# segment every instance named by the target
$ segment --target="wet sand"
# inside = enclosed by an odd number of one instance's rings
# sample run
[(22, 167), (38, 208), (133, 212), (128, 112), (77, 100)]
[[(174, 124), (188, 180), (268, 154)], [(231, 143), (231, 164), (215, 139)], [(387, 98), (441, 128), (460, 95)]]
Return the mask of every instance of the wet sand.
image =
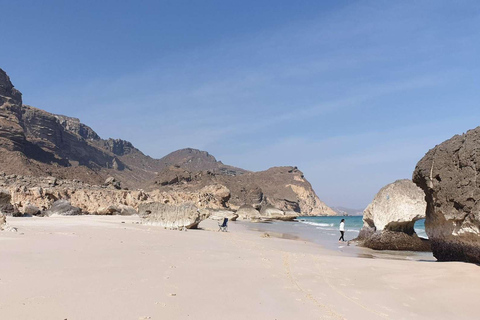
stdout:
[(334, 251), (340, 252), (347, 256), (378, 259), (411, 260), (422, 261), (437, 261), (431, 252), (394, 251), (383, 251), (373, 250), (356, 246), (352, 240), (358, 236), (358, 232), (346, 232), (345, 237), (348, 241), (342, 242), (338, 241), (339, 234), (332, 231), (319, 230), (312, 226), (298, 222), (291, 222), (277, 221), (265, 223), (251, 223), (240, 221), (235, 223), (242, 225), (249, 230), (268, 234), (273, 237), (287, 239), (308, 241), (319, 245), (323, 248)]
[(7, 218), (10, 224), (18, 228), (18, 233), (0, 232), (0, 319), (311, 319), (474, 319), (480, 287), (480, 273), (477, 265), (461, 263), (446, 263), (384, 259), (365, 259), (337, 250), (329, 250), (313, 242), (269, 237), (262, 237), (262, 233), (249, 230), (242, 224), (231, 223), (229, 233), (209, 231), (217, 229), (215, 221), (201, 223), (205, 230), (174, 231), (138, 224), (138, 217), (124, 217), (81, 216), (75, 217), (25, 218)]

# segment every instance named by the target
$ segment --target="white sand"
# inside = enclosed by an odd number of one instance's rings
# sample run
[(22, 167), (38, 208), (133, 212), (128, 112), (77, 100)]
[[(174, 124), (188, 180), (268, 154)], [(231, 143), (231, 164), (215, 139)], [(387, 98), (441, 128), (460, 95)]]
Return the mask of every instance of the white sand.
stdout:
[(18, 233), (0, 232), (0, 319), (264, 319), (476, 319), (480, 290), (480, 270), (477, 265), (461, 263), (445, 263), (356, 258), (323, 249), (317, 245), (300, 241), (266, 238), (231, 222), (229, 233), (199, 230), (186, 232), (174, 231), (132, 223), (139, 220), (133, 217), (119, 217), (82, 216), (76, 217), (24, 218), (8, 218), (8, 222), (19, 229)]

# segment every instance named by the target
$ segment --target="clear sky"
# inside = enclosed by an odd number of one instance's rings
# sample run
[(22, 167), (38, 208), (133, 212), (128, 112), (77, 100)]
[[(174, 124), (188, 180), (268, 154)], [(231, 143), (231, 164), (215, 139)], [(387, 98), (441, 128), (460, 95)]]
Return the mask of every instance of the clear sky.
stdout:
[(56, 113), (77, 117), (97, 131), (104, 138), (121, 138), (130, 141), (146, 154), (158, 158), (180, 148), (191, 147), (206, 150), (225, 163), (255, 171), (282, 165), (296, 165), (303, 171), (321, 199), (331, 206), (365, 207), (382, 186), (401, 178), (410, 178), (417, 162), (431, 148), (454, 135), (480, 125), (480, 1), (265, 1), (257, 0), (227, 1), (20, 1), (0, 0), (1, 23), (0, 44), (0, 67), (7, 71), (16, 87), (23, 92), (25, 103)]

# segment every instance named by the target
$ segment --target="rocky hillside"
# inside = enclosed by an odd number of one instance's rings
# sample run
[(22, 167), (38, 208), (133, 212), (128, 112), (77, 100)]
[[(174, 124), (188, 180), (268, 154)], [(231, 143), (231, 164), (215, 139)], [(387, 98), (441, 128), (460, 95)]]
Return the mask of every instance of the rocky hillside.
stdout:
[(231, 192), (229, 203), (230, 208), (236, 210), (241, 206), (245, 204), (261, 210), (269, 205), (286, 212), (294, 212), (298, 215), (302, 214), (309, 215), (333, 215), (337, 214), (317, 197), (310, 184), (305, 178), (302, 172), (295, 167), (276, 167), (260, 172), (243, 172), (242, 174), (234, 175), (202, 170), (194, 172), (186, 170), (178, 166), (170, 166), (159, 173), (155, 180), (149, 182), (144, 186), (144, 190), (152, 190), (160, 188), (166, 190), (174, 190), (181, 189), (193, 192), (212, 184), (218, 184), (226, 186)]
[(272, 168), (261, 172), (252, 172), (223, 164), (207, 152), (188, 148), (176, 151), (160, 159), (153, 159), (134, 147), (130, 142), (118, 139), (102, 139), (92, 129), (75, 118), (54, 114), (23, 104), (21, 93), (15, 89), (6, 73), (0, 68), (0, 170), (7, 176), (22, 176), (33, 182), (35, 177), (54, 177), (62, 181), (74, 180), (93, 186), (102, 185), (108, 177), (113, 177), (123, 188), (134, 189), (143, 188), (149, 191), (168, 192), (199, 192), (210, 185), (221, 185), (229, 189), (229, 199), (225, 204), (225, 208), (236, 209), (243, 205), (249, 205), (261, 210), (269, 205), (278, 209), (307, 215), (334, 215), (335, 213), (318, 198), (301, 171), (293, 167)]

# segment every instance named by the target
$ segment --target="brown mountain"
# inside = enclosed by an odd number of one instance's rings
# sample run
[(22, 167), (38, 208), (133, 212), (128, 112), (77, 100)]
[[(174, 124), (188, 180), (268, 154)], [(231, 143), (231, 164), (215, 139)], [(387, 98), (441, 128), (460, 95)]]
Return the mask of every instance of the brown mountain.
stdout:
[(0, 171), (9, 175), (13, 174), (33, 177), (52, 176), (61, 179), (77, 180), (94, 185), (102, 185), (107, 177), (114, 177), (124, 187), (132, 189), (140, 188), (163, 191), (182, 190), (197, 192), (208, 185), (219, 184), (227, 187), (231, 194), (228, 205), (232, 210), (245, 204), (254, 206), (259, 209), (271, 206), (281, 210), (313, 215), (329, 214), (334, 215), (333, 211), (317, 198), (311, 186), (300, 171), (295, 167), (272, 168), (261, 172), (252, 172), (223, 164), (207, 152), (189, 148), (175, 151), (160, 159), (153, 159), (134, 147), (130, 142), (118, 139), (102, 139), (89, 127), (81, 123), (79, 119), (54, 114), (23, 104), (21, 93), (15, 89), (6, 73), (0, 68)]

